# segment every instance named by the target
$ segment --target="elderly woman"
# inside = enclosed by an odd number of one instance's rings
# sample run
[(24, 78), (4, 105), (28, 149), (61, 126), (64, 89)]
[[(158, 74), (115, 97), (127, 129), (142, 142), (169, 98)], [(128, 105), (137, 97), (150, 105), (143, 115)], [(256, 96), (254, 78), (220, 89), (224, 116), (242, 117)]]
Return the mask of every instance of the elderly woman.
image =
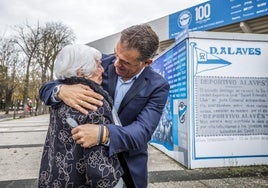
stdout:
[[(50, 122), (44, 146), (39, 175), (39, 187), (66, 187), (70, 188), (101, 187), (120, 187), (122, 179), (121, 178), (123, 172), (116, 154), (109, 157), (105, 144), (108, 140), (108, 131), (104, 125), (114, 123), (112, 112), (112, 108), (113, 101), (106, 91), (103, 90), (101, 86), (103, 69), (101, 65), (101, 53), (97, 50), (86, 45), (68, 45), (61, 50), (56, 59), (54, 66), (54, 72), (57, 79), (63, 84), (75, 84), (79, 83), (88, 85), (91, 89), (100, 94), (104, 97), (103, 106), (99, 107), (97, 111), (93, 111), (89, 110), (87, 115), (81, 113), (62, 102), (57, 105), (51, 107), (50, 118)], [(90, 148), (84, 148), (73, 141), (71, 132), (73, 126), (86, 123), (99, 124), (99, 128), (98, 145)], [(68, 118), (72, 118), (70, 123)]]

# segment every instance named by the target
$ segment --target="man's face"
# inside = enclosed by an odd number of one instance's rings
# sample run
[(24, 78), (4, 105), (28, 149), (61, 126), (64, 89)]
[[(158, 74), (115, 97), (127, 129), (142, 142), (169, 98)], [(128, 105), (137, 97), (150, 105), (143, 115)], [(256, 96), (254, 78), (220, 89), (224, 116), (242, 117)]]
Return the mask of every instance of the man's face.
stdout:
[(140, 54), (137, 49), (127, 49), (125, 44), (123, 43), (118, 42), (116, 46), (115, 51), (116, 60), (114, 64), (116, 71), (117, 75), (122, 77), (123, 80), (126, 81), (128, 80), (141, 71), (144, 67), (148, 66), (148, 63), (139, 61), (138, 59), (140, 55)]

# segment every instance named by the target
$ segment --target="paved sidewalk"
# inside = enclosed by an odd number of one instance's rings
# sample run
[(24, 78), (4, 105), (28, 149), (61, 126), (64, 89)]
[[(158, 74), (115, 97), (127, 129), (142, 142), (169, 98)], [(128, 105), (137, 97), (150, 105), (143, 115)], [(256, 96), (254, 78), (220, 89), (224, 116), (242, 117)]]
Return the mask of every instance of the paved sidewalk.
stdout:
[[(47, 130), (48, 122), (48, 115), (43, 115), (32, 117), (12, 120), (0, 121), (0, 188), (37, 188), (37, 180), (40, 162), (40, 158)], [(199, 188), (210, 188), (214, 187), (231, 188), (235, 187), (239, 188), (250, 187), (256, 188), (263, 187), (268, 187), (268, 166), (255, 166), (247, 167), (225, 168), (215, 168), (188, 170), (162, 152), (150, 145), (149, 148), (149, 160), (148, 164), (149, 172), (149, 183), (148, 188), (190, 188), (194, 187)]]

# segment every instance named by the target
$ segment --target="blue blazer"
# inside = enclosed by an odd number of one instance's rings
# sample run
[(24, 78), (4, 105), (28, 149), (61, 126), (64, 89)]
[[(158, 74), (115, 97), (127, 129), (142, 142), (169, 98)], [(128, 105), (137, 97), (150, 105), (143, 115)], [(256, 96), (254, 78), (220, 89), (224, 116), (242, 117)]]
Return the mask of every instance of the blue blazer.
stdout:
[[(125, 174), (132, 185), (128, 187), (146, 188), (148, 183), (148, 171), (147, 167), (148, 157), (148, 143), (161, 118), (162, 112), (167, 100), (169, 89), (169, 84), (162, 76), (157, 73), (149, 66), (145, 68), (124, 97), (118, 110), (118, 115), (123, 126), (107, 125), (110, 135), (109, 152), (110, 156), (116, 153), (120, 153), (120, 158)], [(102, 65), (104, 69), (103, 80), (102, 86), (114, 99), (115, 90), (118, 76), (117, 75), (113, 64), (115, 60), (115, 56), (105, 56), (102, 60)], [(40, 98), (47, 105), (51, 105), (53, 104), (50, 98), (54, 86), (59, 83), (56, 81), (52, 81), (43, 85), (40, 90)]]

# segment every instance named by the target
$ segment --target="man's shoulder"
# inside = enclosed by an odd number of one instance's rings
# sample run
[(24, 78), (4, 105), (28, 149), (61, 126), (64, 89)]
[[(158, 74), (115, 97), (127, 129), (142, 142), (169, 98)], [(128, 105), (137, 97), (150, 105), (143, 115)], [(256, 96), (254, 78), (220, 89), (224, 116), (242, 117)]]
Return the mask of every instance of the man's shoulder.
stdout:
[(105, 67), (106, 67), (111, 64), (115, 61), (115, 56), (113, 55), (102, 54), (102, 66)]
[(157, 72), (151, 67), (150, 67), (147, 72), (147, 77), (152, 80), (159, 82), (168, 83), (166, 79), (160, 74)]

